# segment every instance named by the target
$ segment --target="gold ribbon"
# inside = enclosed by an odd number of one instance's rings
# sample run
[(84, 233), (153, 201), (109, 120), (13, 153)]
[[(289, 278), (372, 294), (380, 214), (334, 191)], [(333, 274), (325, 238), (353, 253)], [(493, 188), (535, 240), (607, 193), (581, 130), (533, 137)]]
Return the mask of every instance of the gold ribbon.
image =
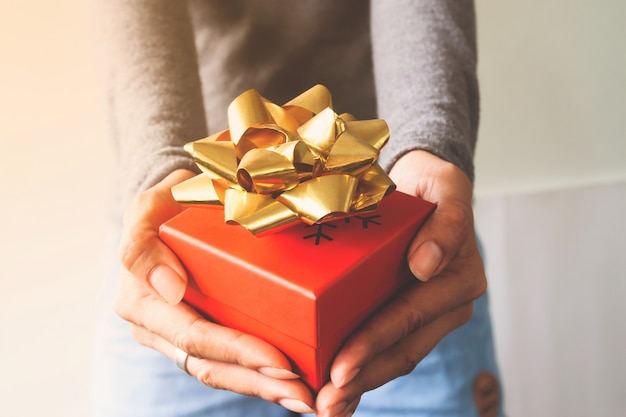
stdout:
[(337, 115), (333, 110), (330, 92), (323, 85), (316, 85), (281, 107), (263, 98), (254, 90), (248, 90), (236, 98), (228, 108), (229, 129), (185, 145), (185, 150), (191, 154), (202, 173), (172, 188), (173, 197), (182, 204), (201, 205), (224, 205), (226, 222), (240, 224), (256, 235), (277, 230), (296, 221), (300, 220), (310, 225), (325, 222), (375, 209), (384, 196), (395, 190), (395, 185), (376, 162), (380, 152), (389, 139), (389, 130), (384, 120), (357, 120), (350, 114)]

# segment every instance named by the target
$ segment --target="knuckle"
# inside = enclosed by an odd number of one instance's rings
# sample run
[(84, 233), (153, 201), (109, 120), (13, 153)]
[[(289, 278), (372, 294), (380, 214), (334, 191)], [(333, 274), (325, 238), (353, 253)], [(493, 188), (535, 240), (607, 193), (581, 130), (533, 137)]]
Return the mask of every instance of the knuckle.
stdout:
[(216, 389), (224, 389), (226, 388), (219, 383), (219, 378), (217, 378), (213, 369), (210, 365), (204, 367), (197, 373), (197, 378), (200, 382), (206, 386)]
[[(367, 347), (362, 346), (371, 352), (377, 352), (383, 350), (387, 347), (382, 335), (378, 329), (370, 322), (368, 322), (363, 325), (361, 329), (362, 333), (368, 341)], [(361, 351), (365, 351), (365, 349), (361, 349)]]
[(482, 296), (487, 290), (487, 280), (483, 269), (481, 268), (479, 272), (474, 275), (473, 279), (468, 280), (468, 287), (466, 291), (472, 301)]
[(145, 189), (141, 191), (136, 194), (133, 200), (133, 205), (135, 209), (140, 211), (145, 208), (146, 204), (148, 207), (153, 200), (154, 202), (154, 197), (156, 193), (155, 186)]
[(174, 345), (193, 356), (200, 356), (196, 337), (194, 335), (198, 334), (197, 330), (199, 326), (201, 326), (202, 321), (200, 318), (196, 318), (191, 324), (188, 328), (182, 330), (175, 334), (173, 339)]
[(146, 334), (145, 330), (140, 327), (135, 325), (131, 325), (131, 334), (134, 339), (140, 344), (145, 346), (149, 346), (149, 341), (147, 337), (146, 338)]
[(139, 193), (136, 197), (133, 203), (133, 209), (135, 213), (141, 213), (152, 209), (160, 204), (160, 200), (159, 195), (154, 188), (151, 188), (146, 190)]
[(252, 378), (248, 381), (252, 383), (248, 389), (249, 391), (249, 395), (256, 397), (262, 398), (269, 401), (275, 402), (277, 399), (265, 392), (265, 390), (263, 389), (261, 384), (257, 382), (256, 378), (252, 379)]
[(120, 246), (120, 259), (123, 266), (129, 271), (133, 271), (139, 260), (143, 251), (144, 245), (144, 239), (139, 239), (135, 236), (128, 235), (130, 236), (126, 236)]
[(153, 333), (147, 329), (139, 325), (131, 324), (130, 328), (132, 337), (140, 344), (153, 349), (157, 349), (159, 340), (158, 336)]
[(114, 304), (113, 308), (116, 314), (123, 319), (128, 321), (130, 317), (130, 310), (124, 302), (124, 301), (117, 297), (114, 303)]
[(475, 299), (478, 298), (484, 294), (487, 290), (487, 281), (483, 273), (482, 276), (479, 278), (474, 286), (474, 290), (473, 295)]
[(421, 361), (422, 357), (417, 355), (414, 352), (411, 354), (404, 355), (402, 362), (402, 367), (400, 370), (400, 375), (407, 375), (412, 372)]
[(245, 361), (240, 353), (242, 352), (246, 352), (249, 347), (253, 337), (244, 333), (240, 333), (236, 335), (231, 343), (227, 345), (225, 345), (222, 354), (225, 361), (241, 365), (245, 365)]
[(203, 367), (197, 372), (196, 377), (203, 385), (220, 390), (231, 390), (230, 384), (228, 382), (228, 375), (226, 375), (229, 369), (226, 369), (218, 363), (203, 361)]
[(430, 322), (433, 319), (427, 311), (423, 308), (416, 308), (411, 301), (404, 297), (398, 297), (398, 305), (401, 310), (400, 313), (404, 318), (404, 326), (402, 330), (402, 336), (405, 337), (413, 333)]

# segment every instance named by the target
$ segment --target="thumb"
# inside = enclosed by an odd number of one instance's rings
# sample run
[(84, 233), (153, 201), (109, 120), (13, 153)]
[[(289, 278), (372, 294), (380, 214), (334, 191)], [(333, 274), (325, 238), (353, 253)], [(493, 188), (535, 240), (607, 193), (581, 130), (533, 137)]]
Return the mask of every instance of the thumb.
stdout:
[(434, 213), (420, 230), (409, 247), (408, 254), (408, 262), (411, 272), (422, 281), (426, 281), (442, 272), (457, 255), (462, 248), (467, 245), (468, 239), (472, 239), (473, 222), (471, 206), (466, 207), (462, 204), (440, 201)]

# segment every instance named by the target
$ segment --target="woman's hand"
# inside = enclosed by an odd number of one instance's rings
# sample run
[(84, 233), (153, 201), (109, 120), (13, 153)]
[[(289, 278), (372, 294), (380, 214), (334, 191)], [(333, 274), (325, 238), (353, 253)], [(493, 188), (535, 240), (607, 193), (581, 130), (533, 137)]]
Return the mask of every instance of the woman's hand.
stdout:
[(410, 373), (444, 336), (470, 319), (474, 300), (486, 291), (486, 280), (482, 262), (477, 246), (473, 222), (472, 200), (472, 186), (466, 175), (458, 168), (425, 151), (413, 151), (403, 156), (394, 166), (390, 174), (400, 191), (417, 196), (437, 204), (436, 210), (419, 231), (408, 248), (408, 262), (412, 272), (420, 282), (399, 295), (384, 309), (364, 324), (344, 345), (331, 366), (331, 381), (320, 390), (316, 402), (318, 415), (328, 417), (349, 415), (357, 407), (362, 394), (400, 376)]
[(116, 299), (116, 311), (123, 318), (131, 323), (133, 334), (137, 341), (158, 351), (174, 360), (176, 347), (190, 354), (186, 364), (189, 373), (208, 386), (258, 397), (280, 404), (294, 412), (310, 413), (313, 401), (310, 391), (291, 370), (290, 362), (279, 350), (258, 338), (207, 321), (182, 301), (187, 282), (186, 272), (176, 256), (158, 237), (158, 230), (160, 225), (180, 212), (182, 208), (171, 196), (170, 187), (194, 175), (191, 171), (177, 170), (150, 189), (140, 194), (126, 212), (120, 253), (124, 269)]

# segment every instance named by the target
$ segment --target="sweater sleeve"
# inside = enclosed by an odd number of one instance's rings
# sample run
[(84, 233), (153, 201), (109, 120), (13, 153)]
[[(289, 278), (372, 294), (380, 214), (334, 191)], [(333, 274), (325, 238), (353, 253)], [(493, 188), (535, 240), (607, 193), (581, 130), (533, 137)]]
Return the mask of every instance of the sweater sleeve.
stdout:
[(206, 122), (204, 113), (192, 27), (186, 1), (156, 0), (94, 0), (101, 41), (111, 133), (116, 161), (117, 193), (116, 203), (120, 209), (126, 206), (136, 193), (154, 184), (176, 168), (193, 169), (194, 163), (182, 149), (181, 144), (206, 136)]
[(474, 177), (473, 160), (477, 133), (479, 110), (479, 96), (476, 72), (476, 46), (474, 4), (472, 0), (372, 0), (371, 18), (374, 66), (379, 116), (388, 122), (391, 132), (391, 139), (380, 158), (381, 166), (390, 169), (397, 159), (410, 150), (423, 149), (459, 166), (473, 182)]

